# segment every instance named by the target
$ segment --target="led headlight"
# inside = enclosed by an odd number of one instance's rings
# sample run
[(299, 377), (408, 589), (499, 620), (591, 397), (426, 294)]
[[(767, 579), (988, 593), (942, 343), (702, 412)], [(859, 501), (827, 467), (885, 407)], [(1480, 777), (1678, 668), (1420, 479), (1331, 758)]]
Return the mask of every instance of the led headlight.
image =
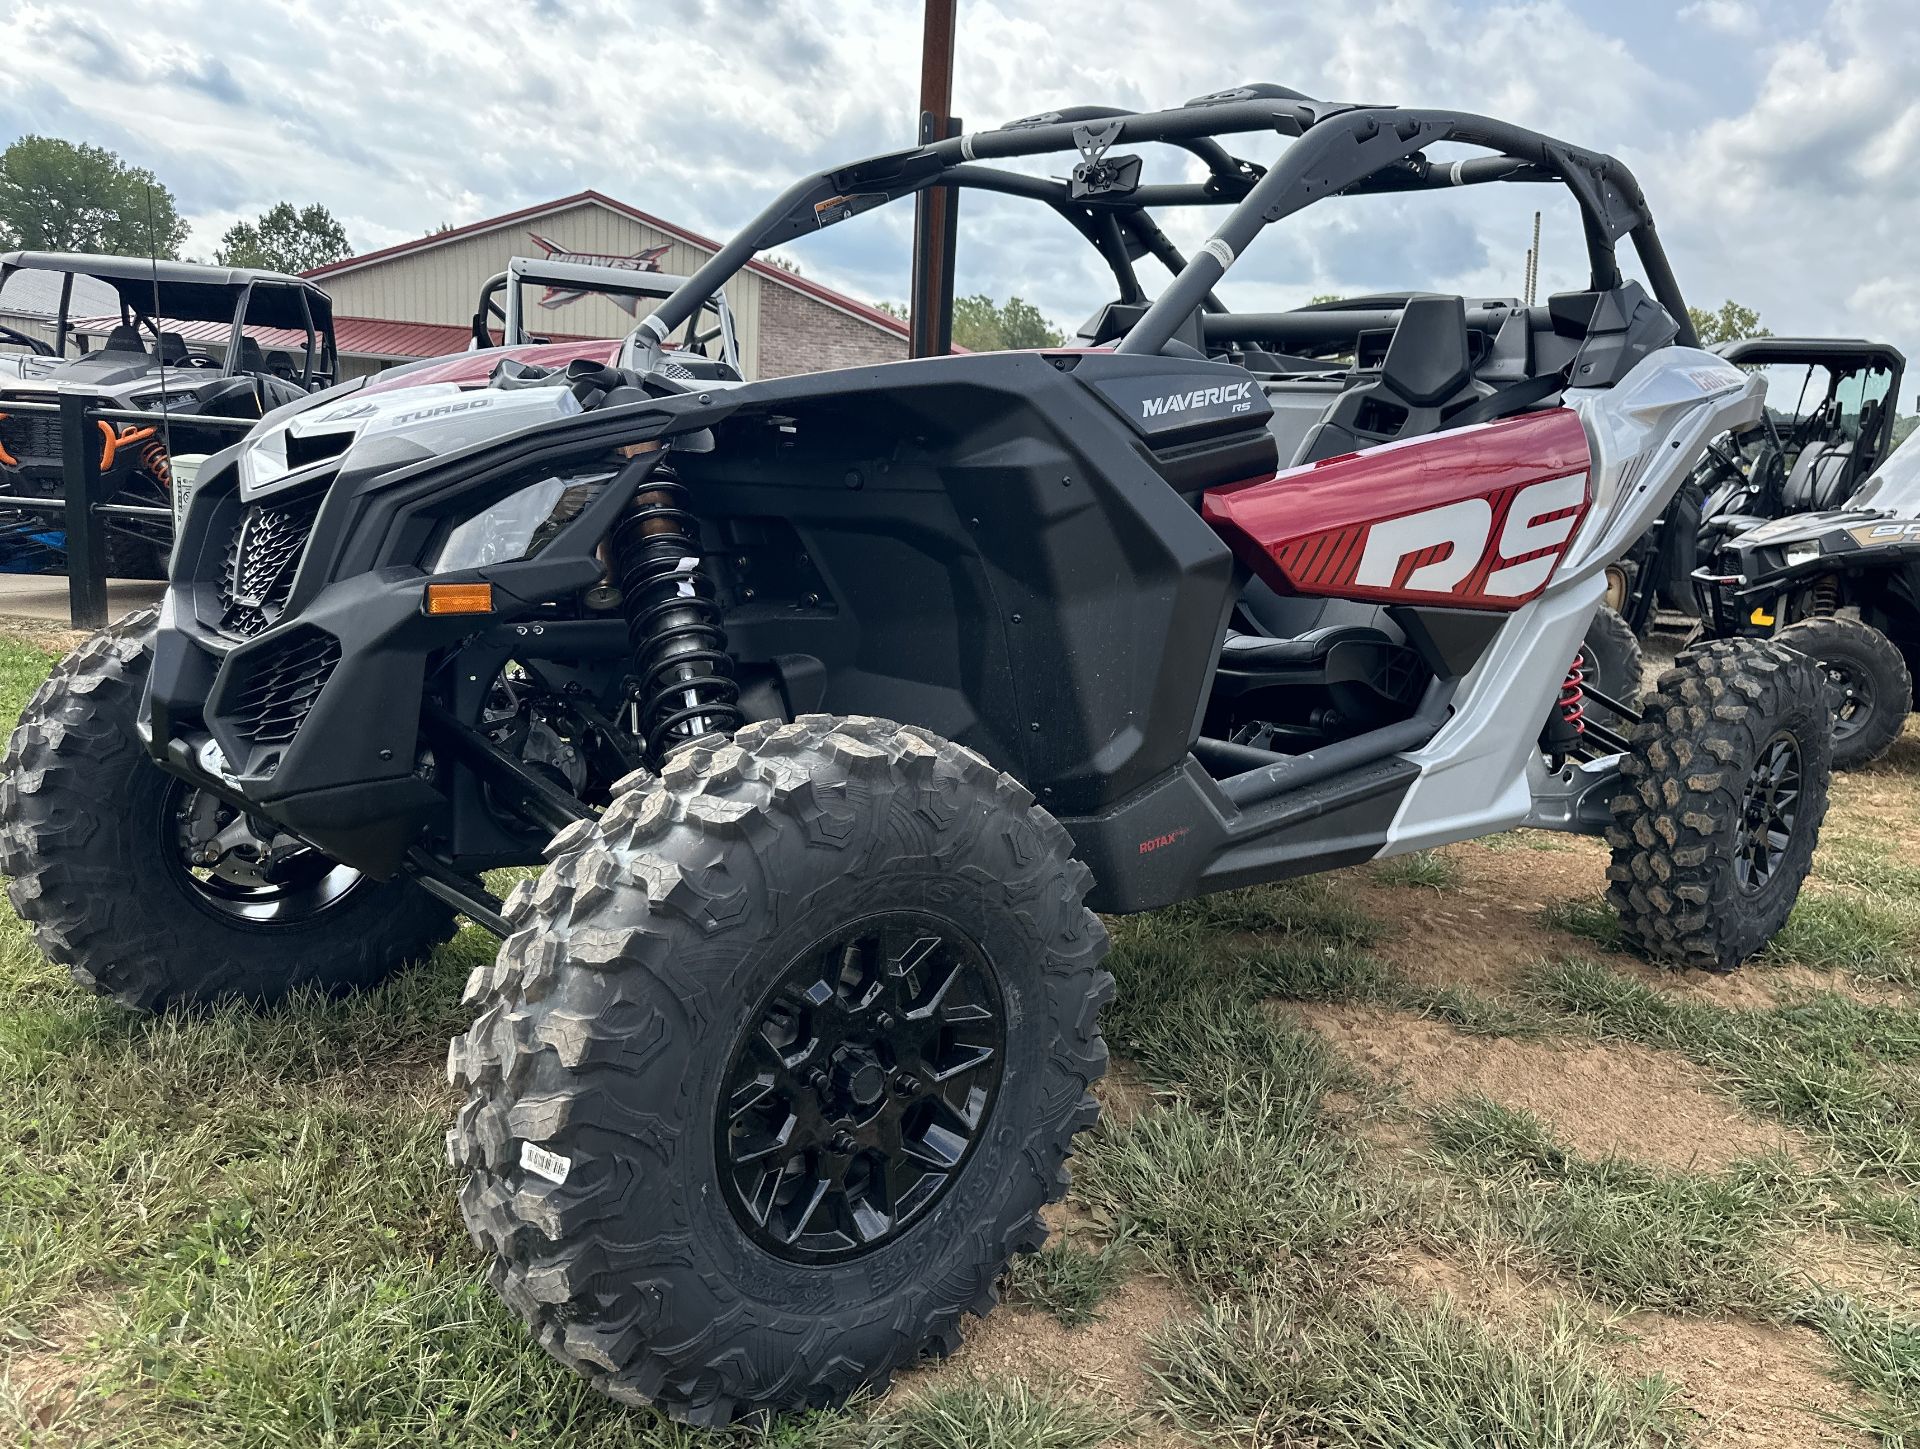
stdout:
[(1817, 541), (1809, 541), (1790, 545), (1785, 549), (1785, 560), (1788, 567), (1797, 567), (1817, 560), (1821, 555), (1822, 549)]
[(604, 488), (614, 474), (609, 472), (585, 476), (550, 477), (518, 489), (445, 533), (423, 564), (429, 573), (442, 574), (533, 557)]
[(178, 408), (196, 403), (198, 399), (198, 391), (196, 387), (169, 384), (160, 388), (133, 394), (130, 400), (134, 410), (155, 411)]

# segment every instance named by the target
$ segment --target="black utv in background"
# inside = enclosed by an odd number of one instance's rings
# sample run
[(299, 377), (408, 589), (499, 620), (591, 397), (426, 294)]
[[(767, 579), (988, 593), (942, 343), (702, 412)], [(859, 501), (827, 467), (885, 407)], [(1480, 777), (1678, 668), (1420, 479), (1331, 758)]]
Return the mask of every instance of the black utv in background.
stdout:
[[(233, 441), (233, 430), (195, 427), (196, 417), (254, 418), (332, 383), (337, 367), (330, 298), (312, 283), (281, 273), (140, 258), (22, 251), (0, 254), (0, 299), (19, 273), (53, 273), (61, 278), (53, 342), (10, 330), (0, 341), (25, 351), (0, 352), (0, 571), (27, 572), (64, 568), (65, 542), (58, 514), (7, 506), (6, 499), (63, 497), (61, 419), (53, 412), (9, 410), (9, 404), (48, 404), (77, 393), (100, 407), (167, 413), (166, 423), (97, 420), (88, 445), (98, 447), (107, 501), (171, 508), (175, 457), (214, 453)], [(108, 523), (108, 567), (117, 576), (163, 578), (172, 529), (161, 520), (114, 516)], [(82, 327), (102, 320), (72, 316), (75, 278), (88, 278), (114, 291), (120, 319), (93, 348)]]
[(1737, 340), (1714, 349), (1729, 362), (1768, 377), (1768, 413), (1758, 426), (1716, 440), (1662, 520), (1608, 574), (1608, 600), (1637, 636), (1647, 634), (1658, 607), (1695, 615), (1693, 574), (1722, 541), (1758, 520), (1840, 507), (1893, 451), (1896, 405), (1904, 374), (1905, 356), (1888, 344), (1859, 339), (1766, 337)]
[[(1823, 663), (1836, 690), (1834, 760), (1837, 767), (1866, 764), (1892, 749), (1913, 707), (1912, 671), (1920, 667), (1920, 447), (1908, 440), (1860, 486), (1843, 496), (1822, 495), (1823, 507), (1773, 518), (1727, 514), (1710, 519), (1711, 553), (1695, 575), (1705, 632), (1710, 638), (1771, 637)], [(1815, 469), (1815, 486), (1828, 487), (1824, 470)]]

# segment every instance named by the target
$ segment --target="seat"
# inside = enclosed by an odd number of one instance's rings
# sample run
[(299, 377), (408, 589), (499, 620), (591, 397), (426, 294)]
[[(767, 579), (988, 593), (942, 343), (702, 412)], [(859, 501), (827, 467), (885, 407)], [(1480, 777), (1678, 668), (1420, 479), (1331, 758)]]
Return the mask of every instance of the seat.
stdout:
[(1382, 358), (1377, 376), (1348, 388), (1329, 411), (1325, 420), (1309, 431), (1292, 463), (1315, 462), (1402, 437), (1422, 436), (1439, 429), (1447, 403), (1464, 401), (1473, 381), (1471, 339), (1467, 325), (1464, 299), (1458, 296), (1416, 296), (1408, 299)]
[(265, 354), (265, 369), (275, 377), (292, 381), (296, 376), (296, 371), (290, 354), (283, 350), (275, 350)]
[(268, 372), (262, 350), (257, 340), (244, 336), (240, 339), (236, 372), (262, 374)]
[(191, 361), (188, 347), (183, 336), (177, 332), (169, 331), (162, 331), (157, 334), (156, 343), (156, 352), (162, 362), (170, 366), (185, 366)]
[(1361, 643), (1373, 646), (1392, 642), (1380, 630), (1357, 624), (1333, 624), (1290, 638), (1275, 638), (1229, 630), (1222, 644), (1221, 669), (1257, 671), (1316, 663), (1324, 659), (1341, 643)]
[(1782, 505), (1788, 513), (1824, 511), (1839, 507), (1843, 500), (1850, 472), (1854, 446), (1850, 441), (1835, 445), (1814, 442), (1803, 449), (1789, 474), (1782, 492)]
[(130, 324), (122, 324), (114, 327), (107, 335), (102, 344), (101, 351), (148, 356), (148, 350), (138, 328)]

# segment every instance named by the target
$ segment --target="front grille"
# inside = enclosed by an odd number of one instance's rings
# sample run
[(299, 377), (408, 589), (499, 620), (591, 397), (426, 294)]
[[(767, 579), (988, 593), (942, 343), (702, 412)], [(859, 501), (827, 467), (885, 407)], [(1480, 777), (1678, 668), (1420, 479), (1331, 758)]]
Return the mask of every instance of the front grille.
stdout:
[(316, 490), (300, 496), (245, 508), (230, 538), (224, 561), (220, 594), (222, 631), (240, 637), (253, 637), (279, 621), (287, 603), (300, 559), (325, 492)]
[(63, 471), (61, 457), (61, 420), (58, 414), (9, 412), (6, 399), (0, 399), (0, 449), (15, 459), (18, 472), (31, 491), (57, 494)]
[(222, 713), (236, 731), (256, 747), (284, 745), (291, 741), (342, 657), (339, 641), (318, 628), (302, 627), (246, 656), (243, 675), (228, 686)]

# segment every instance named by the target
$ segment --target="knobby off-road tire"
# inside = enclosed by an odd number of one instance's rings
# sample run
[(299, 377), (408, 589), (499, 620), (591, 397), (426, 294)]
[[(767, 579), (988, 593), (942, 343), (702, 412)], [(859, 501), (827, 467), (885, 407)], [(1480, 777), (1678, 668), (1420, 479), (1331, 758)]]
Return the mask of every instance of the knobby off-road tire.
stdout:
[(1913, 682), (1903, 654), (1884, 633), (1858, 619), (1841, 616), (1808, 618), (1777, 633), (1777, 642), (1820, 663), (1836, 686), (1833, 762), (1836, 768), (1850, 768), (1866, 764), (1884, 755), (1898, 739), (1913, 708)]
[(1787, 920), (1808, 870), (1828, 801), (1832, 745), (1826, 682), (1815, 662), (1768, 640), (1709, 640), (1682, 652), (1660, 678), (1620, 767), (1627, 790), (1613, 799), (1608, 898), (1620, 917), (1624, 939), (1658, 961), (1716, 971), (1730, 971), (1766, 944)]
[[(552, 842), (543, 876), (516, 888), (506, 909), (517, 930), (467, 987), (479, 1017), (450, 1047), (449, 1077), (469, 1094), (448, 1139), (451, 1160), (471, 1170), (461, 1206), (498, 1290), (554, 1356), (622, 1402), (650, 1401), (697, 1425), (844, 1401), (924, 1353), (953, 1350), (962, 1311), (985, 1315), (1010, 1257), (1044, 1242), (1040, 1208), (1065, 1193), (1072, 1138), (1098, 1118), (1089, 1087), (1107, 1065), (1096, 1014), (1111, 994), (1104, 927), (1082, 904), (1090, 879), (1062, 827), (1014, 780), (969, 751), (913, 726), (812, 714), (790, 724), (752, 723), (727, 744), (689, 746), (658, 777), (630, 776), (601, 820), (572, 825)], [(1000, 1077), (966, 1155), (917, 1218), (838, 1260), (799, 1262), (779, 1240), (797, 1207), (769, 1207), (770, 1236), (730, 1185), (744, 1155), (727, 1123), (749, 1099), (756, 1132), (783, 1119), (803, 1186), (850, 1146), (808, 1147), (814, 1109), (797, 1089), (827, 1031), (854, 1019), (869, 967), (831, 965), (806, 1002), (778, 988), (812, 979), (807, 962), (903, 917), (950, 924), (920, 992), (977, 944), (970, 999), (1000, 998)], [(765, 1097), (728, 1089), (736, 1062), (755, 1059), (752, 1033), (769, 1031), (799, 1065)], [(908, 1091), (906, 1035), (872, 1043), (899, 1091)], [(818, 1080), (820, 1094), (860, 1090), (841, 1062)], [(893, 981), (906, 955), (878, 954)], [(977, 1005), (964, 1031), (991, 1030)]]
[(250, 921), (216, 907), (170, 851), (177, 829), (173, 816), (185, 789), (152, 762), (135, 734), (135, 717), (149, 672), (156, 611), (136, 612), (90, 638), (58, 664), (25, 709), (0, 768), (0, 870), (11, 878), (7, 894), (46, 956), (68, 967), (81, 984), (139, 1010), (231, 999), (271, 1004), (302, 985), (333, 993), (373, 985), (453, 934), (451, 911), (406, 882), (357, 881), (305, 917)]
[(1633, 709), (1638, 709), (1642, 698), (1644, 658), (1641, 646), (1624, 617), (1614, 609), (1602, 604), (1587, 629), (1583, 646), (1589, 665), (1588, 681), (1594, 688)]

